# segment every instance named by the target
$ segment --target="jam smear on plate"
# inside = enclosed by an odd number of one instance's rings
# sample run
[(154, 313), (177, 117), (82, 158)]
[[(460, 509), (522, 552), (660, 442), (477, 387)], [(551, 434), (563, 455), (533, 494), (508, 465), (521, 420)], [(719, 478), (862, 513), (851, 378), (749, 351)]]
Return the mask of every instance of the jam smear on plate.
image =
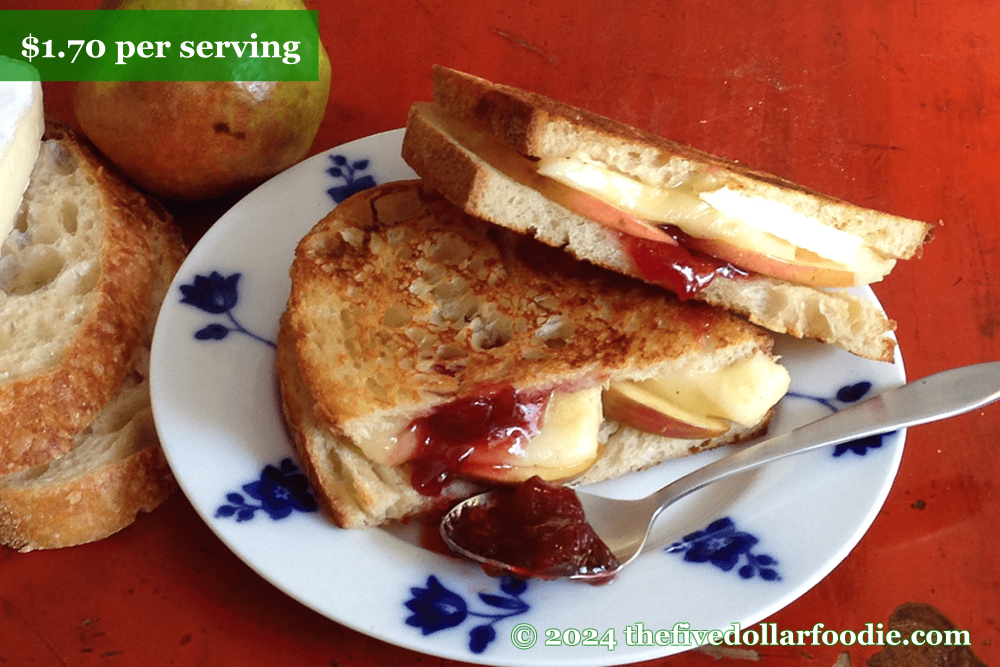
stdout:
[[(554, 579), (580, 574), (599, 575), (592, 583), (610, 583), (620, 563), (587, 522), (578, 497), (572, 488), (548, 484), (536, 475), (515, 487), (499, 489), (490, 504), (468, 507), (456, 521), (452, 537), (454, 542), (469, 551), (512, 566), (514, 574), (526, 578)], [(487, 574), (499, 575), (507, 572), (494, 572), (492, 567), (483, 565)]]

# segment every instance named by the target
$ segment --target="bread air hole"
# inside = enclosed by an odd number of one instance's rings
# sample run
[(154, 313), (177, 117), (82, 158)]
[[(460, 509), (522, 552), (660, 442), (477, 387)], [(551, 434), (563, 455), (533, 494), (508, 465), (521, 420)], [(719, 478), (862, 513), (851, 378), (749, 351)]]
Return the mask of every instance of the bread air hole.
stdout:
[(91, 261), (78, 269), (78, 276), (76, 282), (73, 287), (73, 294), (81, 296), (87, 295), (93, 293), (96, 289), (101, 273), (99, 264), (95, 261)]
[(372, 378), (370, 377), (366, 379), (366, 387), (371, 394), (382, 400), (388, 400), (388, 393), (383, 385), (382, 385)]
[(71, 234), (75, 234), (78, 228), (79, 210), (76, 204), (70, 200), (63, 200), (60, 214), (60, 220), (62, 225), (67, 232)]
[(471, 341), (474, 348), (482, 350), (487, 350), (501, 347), (510, 341), (514, 335), (514, 323), (510, 318), (504, 315), (499, 315), (487, 321), (480, 320), (473, 323), (475, 329), (471, 337)]
[(57, 250), (49, 246), (31, 246), (24, 249), (14, 261), (8, 261), (0, 264), (0, 288), (10, 296), (30, 294), (43, 288), (54, 280), (62, 271), (65, 265), (65, 259)]
[(383, 326), (393, 328), (401, 327), (409, 323), (411, 318), (410, 313), (406, 306), (401, 303), (392, 303), (386, 310), (383, 316)]
[(471, 257), (473, 253), (473, 249), (466, 241), (456, 234), (442, 234), (437, 239), (436, 243), (430, 248), (428, 256), (432, 261), (441, 263), (445, 265), (456, 266), (468, 261)]
[(560, 315), (556, 315), (546, 319), (535, 332), (535, 336), (543, 341), (546, 346), (553, 348), (558, 348), (565, 347), (568, 343), (569, 339), (574, 335), (576, 327), (574, 323)]

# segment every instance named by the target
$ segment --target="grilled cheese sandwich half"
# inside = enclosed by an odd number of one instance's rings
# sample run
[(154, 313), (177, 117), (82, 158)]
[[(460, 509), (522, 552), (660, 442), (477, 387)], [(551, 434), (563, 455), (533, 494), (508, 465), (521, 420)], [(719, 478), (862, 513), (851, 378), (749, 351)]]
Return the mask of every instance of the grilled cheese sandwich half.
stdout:
[(889, 361), (893, 356), (892, 323), (878, 310), (843, 289), (881, 281), (901, 259), (913, 258), (930, 237), (931, 225), (849, 204), (542, 96), (437, 66), (434, 71), (434, 102), (417, 102), (411, 107), (402, 156), (427, 183), (470, 214), (536, 238), (595, 264), (668, 288), (683, 298), (696, 298), (730, 310), (772, 330), (831, 343), (865, 357)]
[[(765, 430), (775, 405), (788, 389), (789, 375), (772, 353), (773, 339), (764, 331), (724, 311), (665, 295), (660, 289), (578, 261), (557, 250), (474, 219), (416, 180), (369, 189), (340, 204), (299, 243), (291, 270), (292, 287), (279, 338), (279, 373), (284, 408), (296, 448), (328, 514), (343, 527), (369, 526), (405, 517), (483, 486), (516, 483), (536, 475), (553, 482), (571, 483), (593, 472), (608, 450), (617, 451), (615, 465), (601, 467), (601, 478), (613, 477), (708, 447), (743, 441)], [(643, 443), (634, 455), (621, 454), (620, 443), (629, 439)]]

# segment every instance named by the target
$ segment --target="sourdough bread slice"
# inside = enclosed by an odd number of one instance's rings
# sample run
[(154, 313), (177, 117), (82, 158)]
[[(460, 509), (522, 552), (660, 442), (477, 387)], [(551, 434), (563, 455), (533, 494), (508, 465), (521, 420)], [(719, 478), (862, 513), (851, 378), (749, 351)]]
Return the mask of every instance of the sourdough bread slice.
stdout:
[(0, 247), (0, 415), (0, 474), (8, 474), (43, 464), (65, 454), (73, 445), (74, 437), (89, 425), (122, 383), (150, 313), (149, 296), (155, 273), (154, 230), (168, 221), (163, 208), (125, 183), (85, 142), (67, 129), (50, 122), (14, 229)]
[[(767, 174), (763, 174), (550, 99), (439, 67), (434, 70), (435, 104), (417, 103), (412, 106), (403, 143), (403, 157), (427, 183), (472, 215), (534, 237), (592, 263), (642, 280), (642, 274), (613, 231), (552, 201), (538, 190), (545, 188), (529, 178), (513, 178), (454, 138), (472, 133), (477, 141), (492, 140), (516, 154), (542, 158), (582, 153), (640, 181), (658, 187), (668, 187), (700, 168), (724, 174), (730, 187), (781, 202), (825, 224), (859, 236), (888, 257), (909, 258), (929, 239), (930, 225), (866, 209), (822, 195)], [(846, 291), (816, 289), (762, 276), (738, 277), (717, 276), (696, 298), (731, 311), (773, 331), (836, 345), (863, 357), (891, 362), (895, 346), (891, 333), (896, 325), (873, 304)]]
[[(415, 418), (457, 398), (476, 395), (481, 388), (501, 383), (525, 390), (581, 388), (621, 380), (640, 380), (671, 371), (713, 370), (754, 355), (771, 355), (772, 340), (765, 332), (725, 312), (700, 304), (685, 304), (653, 287), (579, 261), (530, 239), (475, 220), (418, 181), (392, 183), (362, 192), (340, 204), (300, 241), (291, 270), (292, 287), (278, 342), (278, 370), (284, 410), (298, 453), (326, 512), (342, 527), (373, 526), (433, 507), (440, 499), (419, 495), (410, 484), (410, 464), (388, 465), (371, 461), (357, 444), (401, 433)], [(606, 463), (594, 466), (586, 481), (609, 478), (689, 452), (750, 437), (766, 427), (767, 419), (750, 427), (736, 428), (712, 440), (680, 440), (647, 435), (608, 422), (604, 427)], [(467, 495), (475, 485), (454, 481), (441, 496), (445, 499)]]
[(146, 296), (145, 318), (141, 336), (130, 356), (130, 366), (117, 390), (91, 423), (73, 437), (71, 450), (52, 461), (0, 478), (0, 543), (24, 551), (72, 546), (102, 539), (130, 525), (141, 511), (151, 511), (165, 500), (177, 487), (158, 441), (153, 422), (149, 391), (149, 353), (157, 314), (175, 274), (185, 257), (186, 249), (177, 229), (167, 217), (151, 225), (149, 238), (156, 272), (152, 286)]

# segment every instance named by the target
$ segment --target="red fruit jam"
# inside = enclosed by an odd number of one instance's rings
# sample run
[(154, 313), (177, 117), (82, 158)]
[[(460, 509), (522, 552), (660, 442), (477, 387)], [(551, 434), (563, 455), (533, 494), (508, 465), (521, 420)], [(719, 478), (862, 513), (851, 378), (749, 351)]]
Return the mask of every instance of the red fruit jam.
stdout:
[[(609, 583), (620, 563), (586, 521), (583, 509), (575, 492), (568, 487), (548, 485), (536, 475), (516, 487), (497, 490), (493, 504), (468, 508), (456, 522), (452, 540), (467, 550), (510, 565), (519, 576), (552, 579), (580, 574), (600, 575), (593, 583)], [(498, 574), (485, 566), (487, 574)]]
[(518, 392), (509, 384), (484, 388), (477, 396), (458, 399), (438, 407), (430, 414), (414, 420), (410, 428), (417, 438), (416, 452), (412, 460), (411, 485), (424, 496), (437, 496), (455, 475), (496, 478), (499, 471), (509, 467), (518, 454), (541, 429), (541, 422), (550, 396), (550, 392)]
[(708, 255), (690, 250), (685, 245), (686, 235), (674, 226), (667, 225), (660, 227), (680, 244), (675, 246), (624, 234), (619, 234), (621, 244), (642, 276), (649, 281), (667, 288), (674, 292), (682, 299), (690, 299), (718, 276), (732, 278), (748, 275), (745, 271)]

